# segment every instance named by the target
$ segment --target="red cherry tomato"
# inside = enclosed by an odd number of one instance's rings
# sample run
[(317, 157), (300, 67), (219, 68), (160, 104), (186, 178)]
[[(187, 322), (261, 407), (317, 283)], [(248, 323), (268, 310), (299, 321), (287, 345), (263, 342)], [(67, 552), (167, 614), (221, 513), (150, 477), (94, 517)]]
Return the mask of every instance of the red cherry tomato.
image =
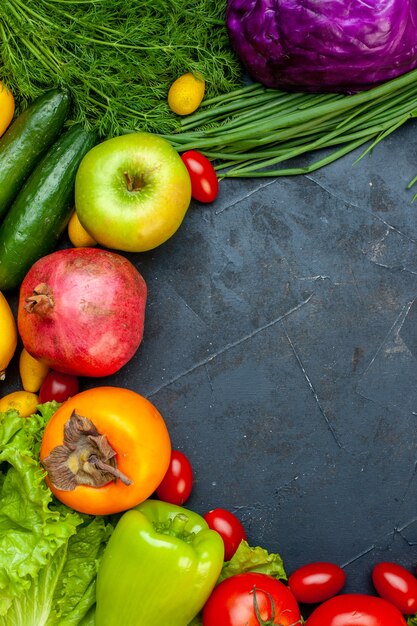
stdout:
[(319, 605), (313, 612), (307, 620), (305, 626), (406, 626), (405, 620), (401, 613), (395, 606), (383, 599), (374, 596), (362, 594), (342, 594), (334, 597)]
[(191, 464), (185, 454), (177, 450), (172, 450), (170, 464), (166, 473), (162, 481), (156, 491), (158, 498), (163, 501), (178, 505), (184, 504), (191, 494), (193, 481), (193, 472)]
[(378, 595), (395, 605), (403, 614), (409, 615), (417, 612), (417, 579), (408, 571), (403, 567), (394, 563), (386, 562), (382, 562), (373, 567), (372, 576), (373, 583)]
[(325, 562), (316, 562), (301, 567), (291, 574), (288, 580), (288, 584), (291, 590), (298, 601), (302, 603), (319, 603), (324, 601), (339, 593), (344, 586), (346, 579), (345, 572), (336, 564)]
[(77, 377), (69, 374), (66, 374), (51, 370), (47, 375), (41, 386), (39, 393), (39, 404), (54, 400), (58, 402), (62, 402), (75, 395), (79, 392), (79, 382)]
[(265, 624), (285, 626), (300, 626), (301, 620), (299, 608), (296, 600), (289, 588), (278, 580), (265, 574), (252, 572), (233, 576), (221, 582), (215, 588), (204, 607), (202, 615), (203, 626), (259, 626), (259, 624)]
[(182, 154), (181, 157), (188, 171), (191, 181), (192, 197), (200, 202), (207, 203), (214, 201), (218, 194), (218, 181), (216, 173), (210, 161), (202, 154), (194, 150), (190, 150)]
[(219, 508), (210, 511), (203, 516), (210, 528), (218, 532), (223, 540), (225, 551), (224, 561), (230, 560), (236, 551), (241, 541), (247, 539), (245, 530), (239, 519), (233, 514), (227, 510)]

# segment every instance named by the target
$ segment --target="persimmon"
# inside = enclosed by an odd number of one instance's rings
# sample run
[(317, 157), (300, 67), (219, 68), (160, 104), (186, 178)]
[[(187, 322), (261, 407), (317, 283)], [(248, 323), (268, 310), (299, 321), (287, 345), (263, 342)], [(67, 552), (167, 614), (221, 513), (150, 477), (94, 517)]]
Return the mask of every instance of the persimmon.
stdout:
[(40, 459), (47, 472), (46, 481), (52, 492), (61, 502), (79, 512), (94, 515), (108, 515), (129, 509), (139, 504), (153, 493), (166, 473), (170, 461), (171, 447), (168, 429), (162, 416), (153, 404), (136, 392), (118, 387), (97, 387), (77, 394), (63, 403), (48, 423), (43, 434), (40, 452)]

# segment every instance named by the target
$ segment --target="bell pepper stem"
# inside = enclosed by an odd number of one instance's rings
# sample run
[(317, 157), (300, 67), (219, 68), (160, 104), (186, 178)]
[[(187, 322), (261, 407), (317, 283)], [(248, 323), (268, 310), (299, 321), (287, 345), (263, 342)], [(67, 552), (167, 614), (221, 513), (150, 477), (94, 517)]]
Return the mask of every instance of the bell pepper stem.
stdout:
[(172, 520), (172, 524), (170, 530), (170, 534), (174, 536), (180, 536), (184, 533), (186, 525), (188, 521), (188, 517), (184, 514), (180, 513), (175, 515), (175, 516)]

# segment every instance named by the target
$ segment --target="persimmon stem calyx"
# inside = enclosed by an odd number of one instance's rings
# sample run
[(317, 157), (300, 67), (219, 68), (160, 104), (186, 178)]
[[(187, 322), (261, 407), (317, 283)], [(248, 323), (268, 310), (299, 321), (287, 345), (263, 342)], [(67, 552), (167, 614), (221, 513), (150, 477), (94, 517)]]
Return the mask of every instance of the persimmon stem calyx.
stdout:
[(56, 446), (44, 460), (43, 464), (48, 473), (51, 483), (58, 489), (65, 491), (72, 491), (78, 485), (86, 485), (99, 488), (113, 480), (119, 479), (126, 485), (132, 484), (131, 480), (117, 468), (116, 453), (109, 443), (105, 435), (100, 434), (90, 419), (78, 414), (74, 410), (64, 427), (64, 440), (62, 445)]

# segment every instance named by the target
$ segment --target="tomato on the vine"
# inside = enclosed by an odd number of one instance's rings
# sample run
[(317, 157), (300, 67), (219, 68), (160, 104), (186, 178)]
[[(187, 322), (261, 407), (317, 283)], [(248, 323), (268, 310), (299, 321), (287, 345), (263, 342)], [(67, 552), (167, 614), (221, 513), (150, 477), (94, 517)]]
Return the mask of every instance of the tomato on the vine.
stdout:
[(79, 381), (76, 376), (51, 370), (46, 376), (39, 390), (39, 402), (40, 404), (51, 401), (63, 402), (69, 398), (75, 395), (79, 392)]
[(215, 200), (218, 194), (218, 179), (215, 171), (210, 161), (204, 155), (194, 150), (190, 150), (181, 154), (181, 158), (186, 167), (190, 177), (191, 183), (191, 194), (194, 199), (204, 203), (209, 203)]
[(225, 550), (224, 560), (226, 561), (230, 560), (236, 551), (241, 541), (247, 539), (245, 530), (239, 519), (229, 511), (221, 508), (217, 508), (210, 511), (203, 516), (209, 527), (213, 530), (217, 531), (223, 539)]
[(193, 477), (193, 472), (191, 464), (185, 454), (177, 450), (172, 450), (171, 455), (170, 463), (167, 471), (156, 491), (158, 498), (163, 501), (177, 505), (182, 505), (187, 501), (192, 491)]
[(315, 562), (300, 567), (289, 576), (288, 584), (293, 593), (298, 601), (302, 603), (319, 603), (324, 601), (339, 593), (344, 586), (346, 579), (346, 574), (338, 565), (326, 562)]
[(372, 573), (372, 580), (378, 595), (395, 605), (403, 614), (410, 615), (417, 612), (417, 579), (407, 570), (403, 567), (397, 564), (389, 562), (381, 562), (374, 567)]
[(363, 594), (343, 594), (334, 597), (319, 605), (313, 612), (307, 620), (305, 626), (406, 626), (406, 622), (400, 611), (393, 605), (382, 598)]
[(289, 588), (282, 582), (266, 574), (250, 572), (236, 575), (229, 578), (217, 585), (203, 608), (202, 618), (203, 626), (255, 626), (266, 625), (295, 626), (301, 623), (300, 611), (296, 600)]

